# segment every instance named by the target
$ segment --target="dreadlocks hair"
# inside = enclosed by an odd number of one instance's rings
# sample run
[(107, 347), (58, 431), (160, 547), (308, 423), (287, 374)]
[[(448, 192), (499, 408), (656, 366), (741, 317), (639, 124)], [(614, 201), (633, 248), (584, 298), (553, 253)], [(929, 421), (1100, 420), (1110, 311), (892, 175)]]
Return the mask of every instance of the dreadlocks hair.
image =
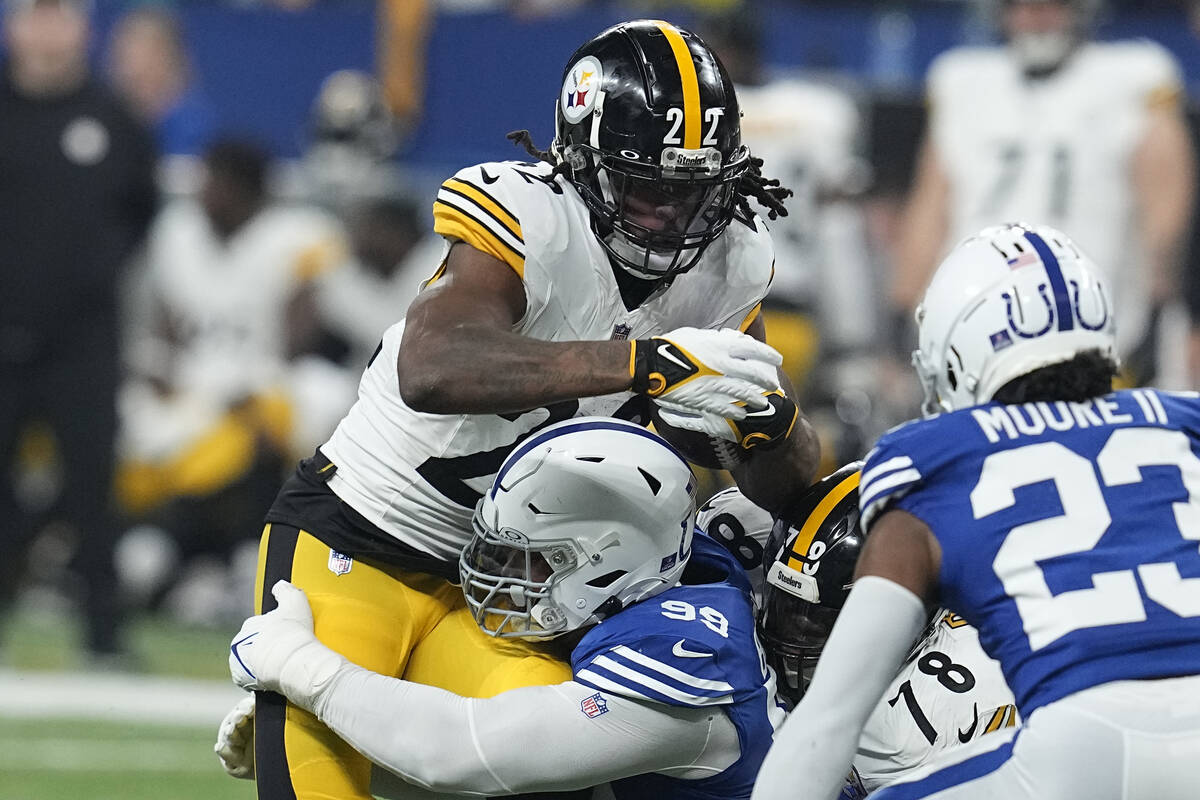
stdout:
[(762, 173), (763, 160), (751, 155), (749, 167), (740, 179), (736, 188), (737, 196), (737, 204), (740, 210), (747, 215), (752, 213), (746, 198), (752, 197), (767, 210), (769, 219), (774, 220), (781, 216), (788, 216), (788, 212), (783, 203), (786, 198), (795, 194), (792, 190), (782, 186), (778, 179), (768, 179)]
[(519, 130), (508, 133), (505, 137), (516, 145), (524, 148), (529, 155), (538, 160), (553, 166), (553, 175), (564, 175), (569, 168), (565, 161), (556, 161), (548, 150), (542, 150), (536, 147), (528, 130)]
[(995, 392), (991, 400), (1005, 404), (1065, 401), (1082, 402), (1111, 392), (1113, 379), (1117, 373), (1117, 366), (1111, 358), (1095, 348), (1077, 354), (1070, 360), (1039, 368), (1008, 382)]
[[(752, 212), (747, 198), (752, 198), (765, 208), (769, 219), (774, 220), (781, 216), (787, 216), (788, 212), (782, 201), (794, 194), (792, 190), (782, 186), (778, 179), (767, 179), (762, 173), (763, 160), (750, 155), (749, 166), (735, 187), (737, 208), (744, 214), (749, 216)], [(508, 133), (506, 137), (516, 145), (524, 148), (528, 154), (538, 160), (553, 165), (553, 175), (565, 175), (569, 168), (565, 161), (556, 161), (549, 152), (536, 147), (528, 130), (519, 130)]]

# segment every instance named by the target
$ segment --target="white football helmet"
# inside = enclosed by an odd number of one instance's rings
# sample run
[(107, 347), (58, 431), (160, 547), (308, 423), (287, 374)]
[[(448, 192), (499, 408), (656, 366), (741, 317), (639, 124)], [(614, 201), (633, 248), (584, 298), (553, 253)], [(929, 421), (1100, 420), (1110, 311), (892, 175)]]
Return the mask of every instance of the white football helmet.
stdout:
[(628, 605), (668, 589), (676, 583), (690, 555), (695, 518), (694, 477), (685, 459), (660, 437), (632, 423), (610, 418), (580, 417), (547, 427), (521, 443), (503, 464), (492, 486), (477, 505), (473, 520), (475, 534), (459, 559), (463, 592), (478, 624), (488, 634), (501, 637), (550, 638), (598, 621)]
[[(1061, 65), (1080, 43), (1087, 39), (1096, 22), (1103, 4), (1103, 0), (986, 0), (986, 10), (997, 30), (1005, 34), (1010, 50), (1022, 69), (1035, 73), (1052, 71)], [(1005, 9), (1015, 2), (1055, 2), (1068, 6), (1072, 13), (1071, 26), (1063, 30), (1036, 32), (1014, 33), (1004, 31), (1003, 16)]]
[(1070, 360), (1083, 351), (1096, 349), (1116, 362), (1112, 294), (1096, 265), (1066, 236), (1053, 228), (1015, 223), (987, 228), (959, 244), (939, 266), (916, 313), (919, 343), (912, 360), (925, 391), (924, 413), (928, 416), (988, 402), (1004, 384), (1038, 368)]

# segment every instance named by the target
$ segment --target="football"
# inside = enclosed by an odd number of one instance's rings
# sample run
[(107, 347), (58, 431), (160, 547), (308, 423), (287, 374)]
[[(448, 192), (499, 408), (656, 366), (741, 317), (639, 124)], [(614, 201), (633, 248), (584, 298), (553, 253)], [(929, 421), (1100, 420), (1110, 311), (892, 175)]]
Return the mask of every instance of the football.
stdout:
[(729, 470), (744, 462), (749, 452), (733, 442), (712, 437), (706, 434), (685, 429), (670, 425), (659, 416), (657, 403), (650, 403), (653, 430), (674, 447), (690, 462), (700, 467), (718, 470)]

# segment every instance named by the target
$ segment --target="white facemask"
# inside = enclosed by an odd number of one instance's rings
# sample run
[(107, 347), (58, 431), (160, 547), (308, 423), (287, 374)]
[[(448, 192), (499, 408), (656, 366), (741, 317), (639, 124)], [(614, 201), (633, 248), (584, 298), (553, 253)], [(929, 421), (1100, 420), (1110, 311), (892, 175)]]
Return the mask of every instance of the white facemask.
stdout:
[(1071, 53), (1076, 43), (1076, 37), (1068, 31), (1029, 33), (1017, 35), (1011, 38), (1009, 46), (1024, 72), (1042, 73), (1051, 71), (1059, 67)]

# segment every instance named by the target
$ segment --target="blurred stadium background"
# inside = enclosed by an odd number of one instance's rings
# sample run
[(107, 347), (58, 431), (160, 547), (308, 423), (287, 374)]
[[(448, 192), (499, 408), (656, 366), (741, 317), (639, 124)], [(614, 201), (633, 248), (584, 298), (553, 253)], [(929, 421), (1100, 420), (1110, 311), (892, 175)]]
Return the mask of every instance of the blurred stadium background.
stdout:
[[(898, 208), (909, 186), (925, 113), (921, 91), (925, 70), (937, 54), (954, 45), (993, 38), (982, 2), (954, 1), (697, 0), (691, 3), (532, 0), (186, 0), (154, 6), (100, 0), (75, 4), (90, 20), (87, 56), (96, 79), (111, 85), (155, 133), (160, 212), (121, 276), (122, 359), (116, 446), (115, 594), (128, 620), (111, 647), (90, 647), (79, 588), (90, 531), (62, 519), (63, 453), (34, 413), (25, 422), (13, 466), (17, 505), (29, 524), (24, 546), (1, 574), (13, 604), (0, 632), (0, 799), (251, 797), (254, 788), (225, 778), (210, 750), (216, 725), (238, 696), (225, 677), (227, 640), (249, 609), (260, 516), (289, 466), (320, 442), (352, 400), (357, 376), (379, 336), (438, 261), (428, 211), (439, 182), (467, 163), (527, 157), (504, 139), (509, 131), (528, 128), (541, 146), (550, 141), (561, 70), (575, 47), (617, 20), (651, 15), (723, 36), (728, 47), (758, 43), (768, 77), (816, 86), (811, 105), (797, 113), (814, 129), (776, 173), (797, 190), (799, 228), (788, 234), (801, 254), (809, 237), (828, 243), (812, 275), (784, 276), (775, 343), (784, 351), (824, 435), (831, 465), (860, 454), (871, 437), (914, 410), (913, 389), (876, 356), (900, 336), (883, 313), (882, 293), (893, 254)], [(1180, 63), (1192, 106), (1200, 97), (1200, 36), (1181, 2), (1110, 2), (1099, 21), (1099, 38), (1148, 37), (1166, 47)], [(239, 254), (217, 248), (194, 230), (197, 192), (223, 190), (232, 233), (264, 206), (280, 211)], [(857, 260), (849, 298), (827, 298), (819, 274)], [(264, 315), (268, 328), (229, 343), (239, 314)], [(224, 294), (194, 277), (237, 268)], [(45, 0), (5, 0), (6, 16)], [(186, 341), (209, 336), (206, 352)], [(274, 278), (246, 278), (256, 268)]]

